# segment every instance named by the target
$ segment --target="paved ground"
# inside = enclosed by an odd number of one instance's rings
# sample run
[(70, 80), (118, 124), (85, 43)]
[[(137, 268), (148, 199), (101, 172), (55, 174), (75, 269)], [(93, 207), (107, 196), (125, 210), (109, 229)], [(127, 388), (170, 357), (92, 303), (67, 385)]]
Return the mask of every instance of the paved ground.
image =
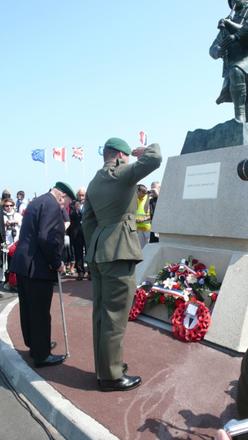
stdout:
[[(21, 337), (19, 322), (18, 305), (11, 304), (1, 317), (0, 333), (2, 341), (0, 349), (0, 361), (16, 386), (29, 397), (49, 421), (54, 424), (63, 435), (70, 440), (85, 439), (112, 439), (129, 440), (212, 439), (217, 429), (230, 419), (237, 416), (234, 401), (241, 360), (240, 356), (222, 352), (200, 343), (185, 343), (175, 340), (169, 332), (138, 321), (129, 323), (125, 339), (125, 360), (129, 365), (129, 373), (142, 375), (143, 386), (128, 392), (100, 393), (98, 389), (94, 373), (91, 328), (91, 283), (87, 281), (66, 280), (63, 284), (65, 311), (67, 321), (70, 356), (63, 365), (35, 370)], [(53, 338), (59, 343), (54, 352), (59, 354), (65, 352), (58, 292), (55, 293), (52, 308)], [(11, 347), (12, 342), (19, 355)]]
[[(30, 440), (45, 440), (52, 439), (61, 440), (65, 437), (60, 436), (56, 430), (50, 425), (24, 396), (16, 393), (14, 388), (10, 384), (2, 370), (0, 368), (0, 422), (0, 440), (17, 440), (21, 439)], [(16, 295), (11, 294), (7, 294), (2, 291), (0, 285), (0, 313)]]

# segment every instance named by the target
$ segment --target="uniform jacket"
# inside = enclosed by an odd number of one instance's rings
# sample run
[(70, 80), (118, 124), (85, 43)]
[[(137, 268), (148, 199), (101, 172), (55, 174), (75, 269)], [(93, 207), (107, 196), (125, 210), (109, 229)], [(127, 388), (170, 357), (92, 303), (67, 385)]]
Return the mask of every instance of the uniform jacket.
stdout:
[(65, 229), (61, 209), (59, 204), (51, 193), (47, 193), (35, 199), (28, 205), (23, 218), (18, 245), (12, 260), (10, 270), (18, 274), (32, 278), (39, 279), (44, 279), (51, 280), (56, 279), (57, 274), (56, 269), (58, 269), (61, 263), (64, 240)]
[(97, 172), (87, 189), (83, 218), (83, 229), (86, 242), (87, 254), (86, 258), (89, 263), (94, 261), (98, 263), (119, 260), (134, 260), (138, 262), (142, 260), (142, 254), (136, 228), (135, 214), (137, 206), (137, 183), (143, 178), (159, 167), (162, 159), (160, 152), (160, 148), (158, 144), (153, 144), (146, 148), (142, 158), (131, 164), (125, 164), (124, 161), (118, 159), (105, 162), (103, 168)]

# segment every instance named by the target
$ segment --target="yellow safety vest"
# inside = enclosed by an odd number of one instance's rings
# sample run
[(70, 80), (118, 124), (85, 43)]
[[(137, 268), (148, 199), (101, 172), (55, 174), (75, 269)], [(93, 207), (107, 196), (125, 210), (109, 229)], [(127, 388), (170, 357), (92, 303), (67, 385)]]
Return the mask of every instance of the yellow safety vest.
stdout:
[[(137, 198), (136, 222), (137, 230), (138, 231), (150, 232), (151, 228), (150, 212), (149, 205), (149, 196), (147, 195), (141, 199)], [(137, 220), (144, 220), (141, 222), (137, 222)], [(149, 219), (146, 218), (149, 217)]]

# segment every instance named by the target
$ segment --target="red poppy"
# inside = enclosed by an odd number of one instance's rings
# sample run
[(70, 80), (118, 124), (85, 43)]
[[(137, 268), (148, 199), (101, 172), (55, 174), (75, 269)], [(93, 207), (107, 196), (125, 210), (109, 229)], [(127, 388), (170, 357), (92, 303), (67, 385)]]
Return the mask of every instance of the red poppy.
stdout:
[(216, 301), (218, 296), (216, 292), (213, 292), (211, 296), (212, 301), (215, 302)]
[(179, 305), (184, 303), (184, 300), (181, 298), (177, 298), (175, 301), (175, 307), (177, 308)]
[(198, 262), (198, 263), (194, 265), (194, 270), (196, 271), (200, 271), (206, 269), (206, 266), (202, 263)]
[(168, 268), (169, 271), (172, 272), (177, 272), (180, 266), (179, 264), (171, 264)]

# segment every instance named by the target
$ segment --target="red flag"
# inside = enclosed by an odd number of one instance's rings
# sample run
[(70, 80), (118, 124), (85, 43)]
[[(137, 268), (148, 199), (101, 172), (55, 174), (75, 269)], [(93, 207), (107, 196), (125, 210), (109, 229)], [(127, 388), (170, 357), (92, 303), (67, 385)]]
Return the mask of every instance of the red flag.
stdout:
[(62, 148), (53, 148), (53, 157), (54, 159), (59, 161), (64, 162), (66, 161), (66, 148), (64, 147), (60, 147)]

